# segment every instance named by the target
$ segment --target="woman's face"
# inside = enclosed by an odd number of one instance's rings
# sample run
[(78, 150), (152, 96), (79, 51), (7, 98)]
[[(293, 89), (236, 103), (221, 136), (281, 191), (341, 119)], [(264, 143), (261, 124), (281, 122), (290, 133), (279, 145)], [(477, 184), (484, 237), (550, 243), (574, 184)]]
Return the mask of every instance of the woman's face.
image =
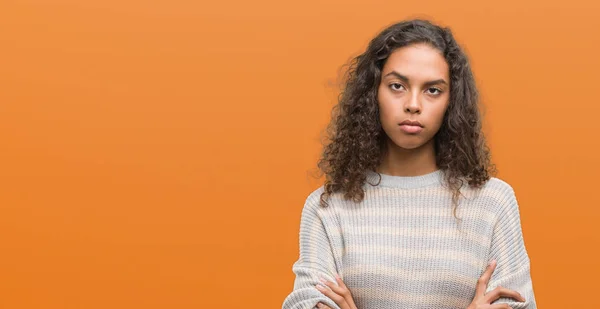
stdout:
[[(445, 112), (448, 106), (450, 85), (448, 65), (440, 52), (427, 44), (414, 44), (397, 49), (390, 54), (382, 70), (382, 76), (377, 95), (382, 126), (390, 140), (399, 147), (405, 149), (415, 149), (433, 141), (434, 136), (441, 126)], [(403, 124), (406, 120), (409, 124)]]

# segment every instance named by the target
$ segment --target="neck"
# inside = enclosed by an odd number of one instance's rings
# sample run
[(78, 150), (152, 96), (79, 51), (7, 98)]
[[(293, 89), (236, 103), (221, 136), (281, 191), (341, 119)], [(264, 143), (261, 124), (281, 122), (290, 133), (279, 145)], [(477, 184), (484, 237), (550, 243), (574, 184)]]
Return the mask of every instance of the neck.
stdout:
[(427, 174), (438, 170), (435, 156), (434, 139), (432, 139), (425, 144), (417, 148), (411, 149), (404, 149), (399, 147), (392, 141), (388, 139), (381, 163), (377, 170), (377, 172), (393, 176), (417, 176)]

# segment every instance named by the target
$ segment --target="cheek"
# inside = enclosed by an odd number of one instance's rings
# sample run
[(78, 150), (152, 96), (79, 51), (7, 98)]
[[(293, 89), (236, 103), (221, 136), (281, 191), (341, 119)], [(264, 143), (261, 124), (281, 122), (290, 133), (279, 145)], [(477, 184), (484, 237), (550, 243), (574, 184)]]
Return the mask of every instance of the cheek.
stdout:
[(432, 116), (433, 123), (435, 124), (436, 129), (438, 129), (441, 125), (443, 122), (445, 113), (447, 108), (447, 104), (443, 107), (441, 107), (433, 111)]
[(381, 121), (383, 125), (386, 125), (387, 123), (395, 121), (394, 116), (398, 114), (398, 104), (394, 102), (392, 98), (384, 94), (378, 94), (378, 103)]
[(380, 121), (383, 128), (388, 128), (395, 122), (395, 118), (394, 116), (395, 114), (390, 104), (384, 104), (386, 103), (378, 105), (380, 106), (379, 113), (380, 111)]

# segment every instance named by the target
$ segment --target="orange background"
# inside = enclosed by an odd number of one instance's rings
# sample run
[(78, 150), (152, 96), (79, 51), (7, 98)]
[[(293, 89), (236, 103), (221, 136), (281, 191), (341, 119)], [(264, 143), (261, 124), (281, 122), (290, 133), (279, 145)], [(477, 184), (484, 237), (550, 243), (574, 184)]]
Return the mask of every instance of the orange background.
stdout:
[(293, 286), (292, 264), (297, 257), (300, 213), (305, 197), (322, 182), (310, 177), (320, 151), (319, 136), (327, 121), (337, 90), (332, 85), (346, 60), (364, 50), (367, 42), (388, 24), (408, 17), (426, 17), (450, 27), (469, 54), (486, 108), (485, 128), (501, 178), (513, 185), (518, 196), (527, 248), (531, 258), (534, 287), (540, 308), (600, 308), (597, 295), (600, 200), (598, 193), (600, 133), (598, 88), (600, 65), (600, 4), (596, 1), (513, 1), (326, 1), (179, 1), (89, 0), (22, 1), (2, 0), (0, 8), (0, 308), (279, 308)]

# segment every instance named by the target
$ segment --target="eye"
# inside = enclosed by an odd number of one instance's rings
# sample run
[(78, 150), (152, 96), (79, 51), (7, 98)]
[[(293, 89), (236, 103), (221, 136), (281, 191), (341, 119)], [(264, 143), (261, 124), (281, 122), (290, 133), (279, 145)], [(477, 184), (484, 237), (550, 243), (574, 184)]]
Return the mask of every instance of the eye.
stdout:
[(389, 85), (390, 89), (395, 90), (393, 91), (397, 91), (399, 90), (401, 89), (399, 88), (404, 86), (398, 83), (393, 83)]
[[(429, 88), (428, 91), (430, 91), (429, 94), (438, 95), (442, 93), (442, 90), (441, 90), (437, 88)], [(435, 92), (431, 92), (432, 89)]]

